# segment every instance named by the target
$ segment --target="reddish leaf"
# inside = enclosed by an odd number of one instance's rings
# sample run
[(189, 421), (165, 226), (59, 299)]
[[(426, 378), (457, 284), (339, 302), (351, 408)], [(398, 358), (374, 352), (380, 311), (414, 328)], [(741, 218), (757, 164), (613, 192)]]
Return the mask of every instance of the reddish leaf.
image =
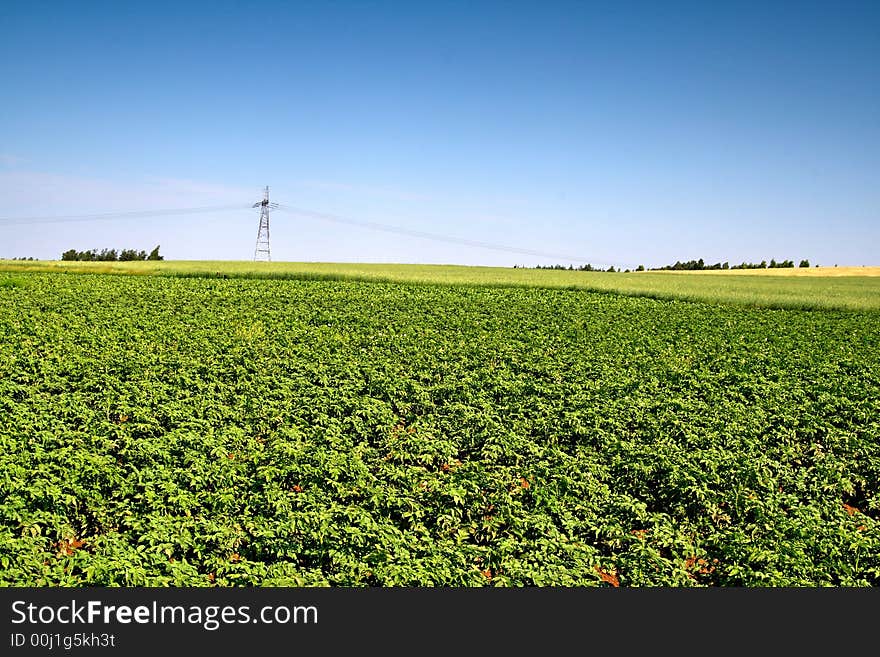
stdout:
[(57, 547), (62, 554), (66, 556), (72, 556), (76, 550), (81, 548), (85, 545), (85, 541), (77, 539), (73, 538), (63, 539), (57, 543)]
[[(701, 574), (709, 574), (715, 571), (715, 566), (711, 566), (707, 560), (703, 558), (697, 558), (695, 555), (687, 558), (684, 564), (684, 568), (687, 570), (696, 569)], [(717, 564), (718, 560), (713, 558), (713, 563)]]
[(700, 566), (699, 571), (702, 574), (709, 574), (715, 571), (715, 566), (710, 566), (706, 560), (701, 558), (697, 560), (697, 564)]
[(595, 569), (599, 575), (602, 580), (607, 583), (614, 587), (619, 587), (619, 581), (616, 573), (609, 573), (598, 566), (596, 566)]

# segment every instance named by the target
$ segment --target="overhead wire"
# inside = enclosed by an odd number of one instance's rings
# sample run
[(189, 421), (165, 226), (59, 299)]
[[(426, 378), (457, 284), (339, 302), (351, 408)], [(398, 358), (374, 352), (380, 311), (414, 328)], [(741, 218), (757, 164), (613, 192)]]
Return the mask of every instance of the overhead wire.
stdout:
[(209, 206), (182, 208), (109, 212), (88, 214), (9, 217), (0, 217), (0, 226), (11, 225), (20, 225), (50, 223), (63, 223), (85, 221), (146, 218), (156, 216), (165, 216), (251, 209), (251, 205), (227, 205), (223, 206)]
[(505, 245), (484, 241), (446, 235), (387, 224), (379, 222), (358, 220), (333, 214), (313, 211), (284, 204), (280, 204), (276, 209), (292, 214), (315, 218), (337, 223), (371, 229), (413, 237), (493, 250), (545, 258), (563, 260), (569, 262), (606, 264), (613, 265), (618, 263), (580, 256), (562, 254)]
[[(282, 204), (273, 203), (272, 208), (289, 214), (313, 218), (335, 223), (381, 231), (415, 238), (504, 252), (572, 262), (617, 265), (622, 263), (568, 254), (562, 254), (436, 233), (373, 221), (358, 220), (349, 217)], [(236, 210), (251, 210), (254, 206), (250, 204), (244, 205), (231, 205), (125, 211), (84, 214), (7, 217), (0, 217), (0, 226), (99, 221), (208, 213)], [(628, 262), (623, 265), (630, 266)]]

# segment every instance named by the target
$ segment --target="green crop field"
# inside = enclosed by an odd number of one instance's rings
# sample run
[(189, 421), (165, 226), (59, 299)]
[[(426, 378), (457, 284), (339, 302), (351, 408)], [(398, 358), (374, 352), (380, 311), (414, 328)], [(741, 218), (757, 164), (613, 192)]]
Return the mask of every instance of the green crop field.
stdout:
[(112, 273), (138, 275), (158, 275), (175, 277), (204, 276), (273, 279), (374, 281), (429, 284), (556, 288), (611, 292), (660, 299), (675, 299), (719, 303), (727, 303), (766, 308), (880, 310), (880, 267), (706, 271), (702, 272), (592, 272), (436, 265), (203, 261), (113, 262), (8, 261), (0, 261), (0, 271), (17, 272)]
[[(390, 282), (202, 277), (85, 275), (12, 271), (0, 276), (0, 585), (340, 585), (880, 586), (880, 314), (874, 311), (786, 310), (656, 299), (579, 289), (498, 285), (495, 279), (440, 285), (437, 270), (424, 269), (435, 285)], [(875, 299), (876, 289), (866, 285), (860, 299)], [(522, 272), (525, 277), (570, 272)]]

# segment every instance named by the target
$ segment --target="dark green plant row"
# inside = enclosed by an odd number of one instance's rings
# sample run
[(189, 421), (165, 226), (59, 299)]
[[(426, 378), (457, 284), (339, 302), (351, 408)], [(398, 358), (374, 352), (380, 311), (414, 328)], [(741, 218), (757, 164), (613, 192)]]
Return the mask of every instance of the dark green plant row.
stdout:
[(0, 291), (0, 585), (384, 585), (748, 586), (817, 585), (872, 586), (880, 585), (880, 341), (876, 313), (761, 310), (563, 290), (321, 281), (9, 274)]

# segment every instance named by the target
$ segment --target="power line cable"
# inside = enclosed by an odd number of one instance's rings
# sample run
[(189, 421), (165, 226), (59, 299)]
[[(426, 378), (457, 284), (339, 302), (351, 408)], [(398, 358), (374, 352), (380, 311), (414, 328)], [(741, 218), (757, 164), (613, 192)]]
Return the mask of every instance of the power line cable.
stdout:
[[(355, 226), (388, 232), (413, 237), (493, 250), (574, 262), (616, 265), (621, 263), (587, 258), (581, 256), (567, 255), (504, 245), (483, 241), (444, 235), (371, 221), (362, 221), (327, 213), (313, 211), (282, 204), (276, 209), (293, 214), (316, 218), (332, 222)], [(622, 263), (627, 266), (631, 263)]]
[[(446, 235), (377, 222), (358, 220), (338, 215), (280, 204), (273, 208), (290, 214), (320, 219), (331, 222), (386, 232), (416, 238), (505, 252), (580, 263), (591, 263), (613, 265), (636, 266), (629, 263), (623, 263), (567, 254), (562, 254)], [(233, 205), (125, 211), (86, 214), (14, 217), (0, 217), (0, 226), (99, 221), (208, 213), (215, 212), (251, 210), (253, 205), (237, 205)]]
[(14, 217), (6, 217), (0, 218), (0, 226), (30, 224), (57, 223), (103, 220), (144, 218), (158, 216), (167, 216), (185, 214), (196, 214), (201, 213), (251, 209), (251, 205), (229, 205), (225, 206), (210, 206), (183, 208), (112, 212), (104, 213), (69, 215)]

